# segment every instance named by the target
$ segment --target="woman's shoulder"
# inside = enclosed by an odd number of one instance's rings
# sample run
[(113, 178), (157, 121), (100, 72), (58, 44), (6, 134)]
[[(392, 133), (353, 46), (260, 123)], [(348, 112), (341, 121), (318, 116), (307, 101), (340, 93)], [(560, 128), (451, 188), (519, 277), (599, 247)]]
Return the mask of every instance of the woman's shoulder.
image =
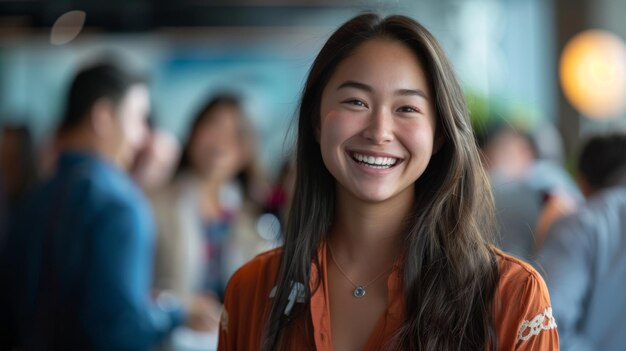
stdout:
[(241, 267), (238, 271), (253, 271), (257, 269), (278, 268), (283, 251), (283, 247), (278, 247), (262, 252), (258, 254)]
[(230, 279), (226, 291), (226, 300), (233, 299), (239, 300), (244, 299), (250, 301), (260, 298), (268, 298), (267, 293), (268, 295), (274, 285), (280, 262), (282, 252), (282, 248), (276, 248), (257, 255), (237, 270)]
[(499, 277), (498, 286), (496, 292), (496, 298), (504, 303), (513, 302), (525, 308), (530, 308), (545, 309), (550, 307), (550, 300), (547, 287), (541, 275), (529, 264), (519, 259), (498, 250), (494, 250), (498, 260), (499, 270)]
[(499, 333), (499, 341), (502, 349), (523, 349), (527, 347), (538, 347), (553, 350), (558, 349), (558, 336), (556, 332), (557, 325), (553, 316), (547, 287), (541, 275), (529, 264), (498, 250), (494, 250), (499, 266), (499, 280), (494, 303), (495, 315)]
[[(500, 285), (518, 284), (530, 280), (546, 287), (543, 279), (539, 273), (529, 264), (522, 260), (496, 249), (493, 249), (498, 261), (500, 278)], [(547, 287), (545, 290), (547, 294)]]
[(169, 183), (157, 189), (149, 191), (147, 195), (158, 224), (163, 226), (163, 223), (175, 221), (179, 216), (181, 212), (195, 213), (196, 212), (186, 210), (195, 208), (196, 204), (195, 199), (197, 192), (193, 184), (188, 177), (177, 176)]
[(187, 183), (185, 179), (181, 179), (181, 177), (176, 177), (166, 184), (156, 189), (151, 190), (147, 193), (147, 197), (153, 202), (166, 204), (167, 203), (171, 204), (172, 200), (174, 200), (180, 196), (183, 189)]

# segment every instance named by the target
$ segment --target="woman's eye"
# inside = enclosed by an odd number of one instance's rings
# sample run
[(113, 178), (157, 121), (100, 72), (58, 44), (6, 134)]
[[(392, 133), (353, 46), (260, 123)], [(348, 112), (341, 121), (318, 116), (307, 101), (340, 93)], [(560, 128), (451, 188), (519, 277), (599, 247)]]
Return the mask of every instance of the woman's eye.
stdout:
[(356, 99), (351, 99), (343, 102), (343, 103), (351, 105), (360, 107), (364, 107), (367, 108), (367, 104), (364, 102), (360, 100)]
[(408, 113), (416, 113), (421, 112), (419, 109), (411, 106), (403, 106), (398, 109), (399, 112)]

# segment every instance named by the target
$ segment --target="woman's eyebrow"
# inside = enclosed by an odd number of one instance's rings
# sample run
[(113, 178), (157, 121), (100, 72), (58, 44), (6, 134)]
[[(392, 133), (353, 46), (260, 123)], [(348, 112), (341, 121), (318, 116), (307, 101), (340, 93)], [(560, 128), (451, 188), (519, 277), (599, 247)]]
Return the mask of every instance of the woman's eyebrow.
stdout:
[(423, 90), (419, 89), (398, 89), (400, 90), (396, 90), (395, 95), (406, 96), (418, 96), (423, 98), (427, 100), (429, 100), (428, 96), (426, 94)]
[[(337, 89), (338, 90), (346, 88), (353, 88), (372, 93), (374, 90), (371, 86), (364, 83), (350, 80), (349, 80), (342, 83)], [(419, 89), (399, 89), (395, 91), (395, 95), (402, 96), (418, 96), (423, 98), (429, 100), (428, 96), (426, 94), (423, 90)]]
[(338, 90), (346, 88), (353, 88), (366, 91), (367, 92), (373, 92), (373, 88), (367, 84), (355, 81), (353, 81), (349, 80), (344, 82), (336, 89)]

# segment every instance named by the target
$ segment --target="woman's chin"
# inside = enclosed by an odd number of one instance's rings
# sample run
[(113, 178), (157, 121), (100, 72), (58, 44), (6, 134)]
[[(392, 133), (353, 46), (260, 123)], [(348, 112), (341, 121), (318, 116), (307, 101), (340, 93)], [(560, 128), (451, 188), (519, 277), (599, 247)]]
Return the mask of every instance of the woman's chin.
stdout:
[(393, 193), (389, 191), (383, 190), (374, 191), (370, 190), (365, 192), (361, 191), (354, 193), (353, 194), (355, 197), (364, 202), (375, 204), (373, 203), (383, 203), (389, 200), (394, 197)]

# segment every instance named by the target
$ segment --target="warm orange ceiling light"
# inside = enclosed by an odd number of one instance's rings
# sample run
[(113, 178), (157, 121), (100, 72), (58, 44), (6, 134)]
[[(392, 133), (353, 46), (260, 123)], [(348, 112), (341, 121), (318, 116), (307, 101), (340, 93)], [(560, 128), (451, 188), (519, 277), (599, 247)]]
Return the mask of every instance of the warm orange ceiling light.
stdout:
[(622, 40), (614, 34), (599, 30), (589, 30), (580, 33), (570, 40), (564, 48), (560, 61), (560, 79), (562, 88), (567, 99), (579, 112), (588, 117), (602, 119), (615, 117), (623, 113), (626, 106), (626, 48)]

